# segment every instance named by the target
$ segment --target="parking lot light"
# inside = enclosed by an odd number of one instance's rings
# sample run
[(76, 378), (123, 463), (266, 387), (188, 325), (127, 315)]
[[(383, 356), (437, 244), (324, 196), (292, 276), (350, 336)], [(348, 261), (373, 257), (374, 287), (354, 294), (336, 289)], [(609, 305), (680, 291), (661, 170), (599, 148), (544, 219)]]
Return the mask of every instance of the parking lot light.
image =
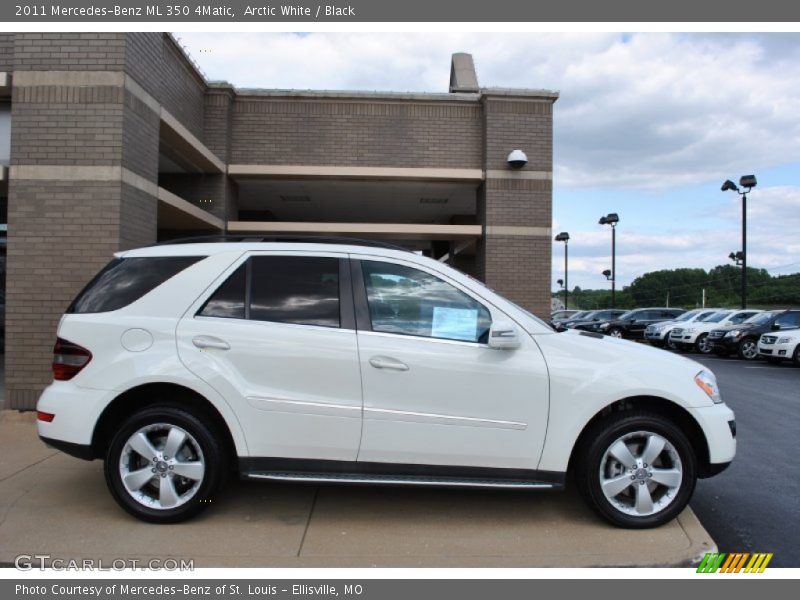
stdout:
[(729, 257), (742, 267), (741, 282), (741, 303), (743, 309), (747, 307), (747, 273), (746, 220), (747, 195), (757, 184), (756, 175), (745, 175), (740, 178), (738, 186), (730, 180), (726, 180), (721, 187), (721, 191), (736, 191), (742, 198), (742, 251), (735, 254), (731, 253)]
[(555, 236), (555, 241), (564, 242), (564, 281), (559, 280), (560, 285), (563, 283), (564, 291), (564, 308), (568, 310), (568, 295), (569, 291), (568, 284), (568, 244), (570, 237), (568, 232), (561, 232)]
[(612, 286), (611, 301), (611, 308), (615, 308), (615, 287), (616, 281), (615, 258), (615, 236), (616, 226), (619, 221), (619, 217), (617, 213), (610, 213), (607, 215), (603, 216), (599, 219), (598, 223), (602, 225), (610, 225), (612, 229), (612, 267), (610, 272), (610, 276), (606, 276), (611, 282)]

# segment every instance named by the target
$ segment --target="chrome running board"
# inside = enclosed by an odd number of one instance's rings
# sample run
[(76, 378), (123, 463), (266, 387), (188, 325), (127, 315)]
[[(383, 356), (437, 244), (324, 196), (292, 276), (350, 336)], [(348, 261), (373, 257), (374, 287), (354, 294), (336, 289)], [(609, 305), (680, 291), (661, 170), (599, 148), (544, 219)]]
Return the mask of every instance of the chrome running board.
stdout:
[(531, 480), (462, 478), (454, 478), (406, 475), (380, 475), (336, 473), (325, 473), (274, 471), (272, 472), (250, 472), (245, 474), (246, 478), (264, 480), (315, 483), (347, 484), (396, 485), (449, 487), (478, 488), (525, 489), (554, 489), (562, 487), (551, 483)]

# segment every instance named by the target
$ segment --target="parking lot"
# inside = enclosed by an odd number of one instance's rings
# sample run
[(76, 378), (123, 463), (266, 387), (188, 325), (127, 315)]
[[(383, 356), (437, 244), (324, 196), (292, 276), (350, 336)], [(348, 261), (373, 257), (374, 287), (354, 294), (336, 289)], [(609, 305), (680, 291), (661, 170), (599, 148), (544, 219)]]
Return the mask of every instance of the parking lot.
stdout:
[(706, 358), (694, 353), (688, 356), (708, 366), (717, 375), (723, 398), (736, 412), (738, 448), (736, 458), (729, 469), (713, 479), (699, 481), (691, 506), (723, 552), (748, 551), (774, 552), (771, 566), (800, 567), (800, 479), (794, 457), (798, 450), (798, 432), (800, 428), (800, 369), (788, 364), (772, 365), (762, 361), (747, 362), (731, 358)]

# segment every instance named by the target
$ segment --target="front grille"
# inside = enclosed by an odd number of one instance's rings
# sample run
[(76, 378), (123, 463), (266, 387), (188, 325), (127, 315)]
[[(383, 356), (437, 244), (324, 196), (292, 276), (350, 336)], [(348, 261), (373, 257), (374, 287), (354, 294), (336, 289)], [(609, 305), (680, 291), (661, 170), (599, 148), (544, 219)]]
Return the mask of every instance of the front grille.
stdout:
[(766, 355), (770, 355), (774, 352), (773, 351), (772, 349), (761, 349), (758, 351), (762, 354)]
[(678, 336), (682, 335), (683, 331), (683, 329), (681, 328), (676, 328), (671, 331), (671, 336)]
[(710, 339), (720, 339), (724, 337), (726, 333), (724, 330), (712, 330), (708, 335), (709, 340)]
[(645, 327), (645, 334), (650, 334), (654, 333), (654, 328), (652, 325)]
[(777, 341), (777, 336), (762, 336), (761, 341), (765, 344), (775, 344)]

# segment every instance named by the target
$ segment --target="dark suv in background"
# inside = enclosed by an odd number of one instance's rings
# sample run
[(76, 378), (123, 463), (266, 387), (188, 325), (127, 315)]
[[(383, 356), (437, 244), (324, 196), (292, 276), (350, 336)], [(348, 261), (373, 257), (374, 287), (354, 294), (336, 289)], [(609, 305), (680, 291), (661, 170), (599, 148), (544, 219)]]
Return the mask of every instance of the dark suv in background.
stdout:
[(602, 323), (617, 319), (627, 311), (619, 309), (605, 309), (593, 311), (583, 315), (569, 319), (558, 324), (557, 330), (562, 331), (569, 329), (574, 329), (590, 331), (599, 331), (599, 328)]
[(732, 325), (712, 330), (708, 335), (708, 340), (713, 351), (720, 356), (726, 356), (734, 353), (744, 360), (753, 360), (758, 358), (758, 342), (761, 335), (773, 331), (796, 329), (800, 328), (800, 308), (774, 311), (762, 312), (755, 315), (738, 325)]
[(596, 331), (614, 337), (639, 340), (644, 338), (644, 329), (651, 324), (674, 319), (684, 313), (685, 309), (675, 308), (644, 308), (628, 311), (615, 320), (608, 321), (600, 325)]

